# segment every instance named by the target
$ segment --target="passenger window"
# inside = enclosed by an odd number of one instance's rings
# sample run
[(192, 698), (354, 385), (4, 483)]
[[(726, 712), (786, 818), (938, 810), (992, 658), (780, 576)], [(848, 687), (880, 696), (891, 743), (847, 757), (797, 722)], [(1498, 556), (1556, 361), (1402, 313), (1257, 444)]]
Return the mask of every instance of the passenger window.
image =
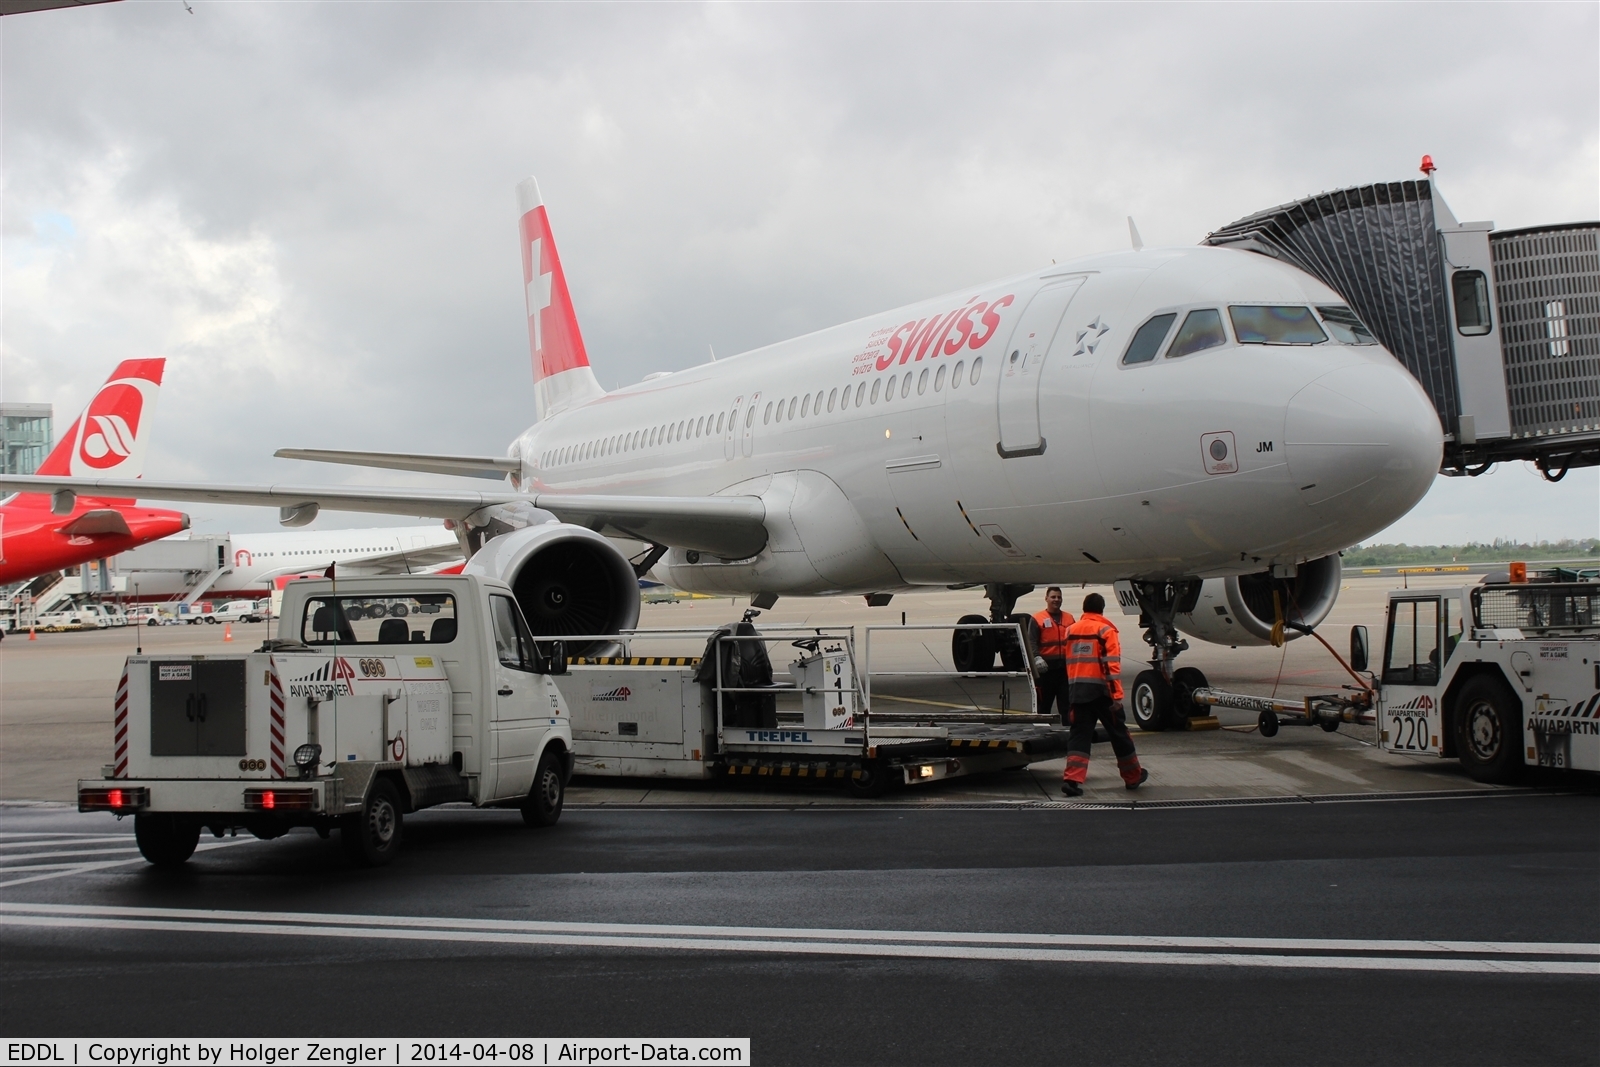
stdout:
[(748, 410), (745, 422), (745, 426), (748, 430), (753, 424), (753, 420), (755, 412), (754, 404), (748, 409)]
[(1490, 332), (1492, 323), (1487, 282), (1483, 272), (1474, 270), (1468, 271), (1456, 271), (1452, 277), (1452, 286), (1458, 331), (1464, 335), (1482, 335)]
[(852, 388), (848, 385), (842, 390), (839, 401), (840, 411), (847, 409), (850, 405)]
[(983, 362), (983, 358), (980, 356), (974, 360), (970, 376), (970, 384), (976, 385), (980, 378)]
[(881, 379), (873, 380), (869, 401), (875, 404), (879, 398), (880, 387), (882, 383)]
[(769, 401), (766, 406), (763, 418), (763, 425), (770, 423), (773, 407), (773, 403)]
[(951, 379), (951, 389), (957, 389), (962, 379), (965, 366), (964, 361), (958, 361), (952, 372)]
[(1372, 345), (1377, 343), (1375, 338), (1350, 308), (1346, 306), (1318, 306), (1317, 311), (1321, 316), (1326, 327), (1338, 342), (1348, 345)]
[(887, 403), (893, 399), (898, 377), (897, 375), (892, 375), (888, 380), (885, 390), (883, 400)]
[(807, 394), (804, 398), (800, 413), (801, 418), (808, 417), (809, 413), (811, 398), (810, 394)]
[(1440, 668), (1439, 624), (1440, 620), (1440, 601), (1436, 598), (1394, 602), (1387, 635), (1383, 681), (1384, 685), (1432, 685), (1438, 683)]
[(946, 377), (947, 369), (947, 365), (941, 364), (935, 376), (934, 383), (934, 388), (935, 392), (941, 391)]
[(789, 403), (788, 410), (788, 417), (791, 421), (795, 418), (796, 410), (797, 398), (792, 397)]
[(498, 661), (503, 665), (514, 670), (530, 672), (535, 671), (532, 640), (518, 607), (510, 597), (495, 595), (490, 598)]
[(1235, 334), (1240, 344), (1305, 345), (1324, 343), (1329, 339), (1306, 306), (1229, 306)]
[(1227, 338), (1219, 312), (1213, 308), (1189, 312), (1167, 352), (1167, 358), (1176, 358), (1226, 344)]
[(824, 392), (819, 390), (814, 398), (813, 409), (813, 414), (821, 415), (823, 408)]
[[(838, 394), (837, 387), (829, 392), (827, 400), (827, 410), (830, 414), (834, 411), (836, 398)], [(849, 393), (847, 388), (846, 393)]]
[(1153, 317), (1143, 324), (1136, 332), (1125, 353), (1122, 362), (1126, 365), (1151, 361), (1159, 351), (1166, 336), (1176, 318), (1176, 313), (1168, 313)]
[(909, 372), (904, 377), (900, 394), (901, 398), (905, 398), (909, 396), (910, 391), (912, 384), (912, 378)]
[(857, 385), (854, 402), (856, 407), (862, 406), (863, 397), (866, 391), (867, 383), (863, 382)]

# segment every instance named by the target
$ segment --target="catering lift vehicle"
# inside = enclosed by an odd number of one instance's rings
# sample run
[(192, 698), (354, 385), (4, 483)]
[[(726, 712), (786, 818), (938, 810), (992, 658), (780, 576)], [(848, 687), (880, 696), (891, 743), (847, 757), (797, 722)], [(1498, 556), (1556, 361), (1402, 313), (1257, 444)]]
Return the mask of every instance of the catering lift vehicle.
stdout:
[[(1514, 564), (1510, 581), (1441, 589), (1403, 589), (1390, 591), (1384, 661), (1373, 682), (1294, 702), (1198, 688), (1191, 697), (1197, 705), (1259, 710), (1262, 734), (1273, 736), (1281, 723), (1316, 724), (1331, 732), (1344, 722), (1376, 723), (1379, 748), (1393, 753), (1458, 758), (1473, 778), (1488, 782), (1510, 782), (1524, 767), (1600, 771), (1600, 582), (1527, 581), (1525, 568)], [(1368, 638), (1365, 626), (1352, 628), (1350, 666), (1354, 672), (1367, 669)]]
[[(519, 809), (529, 825), (548, 826), (559, 820), (572, 767), (572, 734), (566, 708), (508, 586), (484, 575), (300, 580), (287, 588), (277, 637), (255, 652), (207, 656), (130, 656), (115, 696), (113, 758), (102, 779), (79, 781), (79, 809), (135, 815), (136, 840), (145, 858), (158, 865), (180, 865), (194, 852), (202, 827), (219, 836), (242, 828), (266, 840), (307, 825), (324, 835), (336, 828), (353, 859), (367, 865), (385, 864), (400, 847), (404, 814), (451, 800)], [(400, 617), (365, 613), (368, 606), (404, 599), (437, 610)]]

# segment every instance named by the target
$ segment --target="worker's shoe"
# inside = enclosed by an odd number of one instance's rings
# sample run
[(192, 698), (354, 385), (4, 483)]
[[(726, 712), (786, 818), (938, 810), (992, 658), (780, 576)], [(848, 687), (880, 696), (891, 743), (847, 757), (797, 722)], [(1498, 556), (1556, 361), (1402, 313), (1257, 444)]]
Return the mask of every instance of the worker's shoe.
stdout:
[(1078, 797), (1083, 795), (1083, 789), (1080, 784), (1072, 781), (1064, 781), (1062, 787), (1063, 794), (1073, 797)]
[(1138, 781), (1125, 784), (1125, 788), (1130, 791), (1136, 790), (1146, 782), (1148, 781), (1149, 777), (1148, 769), (1141, 768), (1141, 772)]

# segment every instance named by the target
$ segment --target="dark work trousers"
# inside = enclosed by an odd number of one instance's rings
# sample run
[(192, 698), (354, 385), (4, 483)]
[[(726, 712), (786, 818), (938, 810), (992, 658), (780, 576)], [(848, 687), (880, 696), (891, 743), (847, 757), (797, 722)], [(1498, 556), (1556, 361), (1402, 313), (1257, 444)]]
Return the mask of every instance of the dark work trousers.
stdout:
[(1114, 706), (1108, 695), (1087, 703), (1073, 705), (1064, 781), (1083, 783), (1087, 776), (1096, 722), (1104, 724), (1117, 760), (1118, 771), (1125, 784), (1135, 784), (1141, 779), (1141, 767), (1121, 707)]
[(1055, 714), (1052, 710), (1053, 705), (1059, 712), (1063, 725), (1070, 725), (1067, 692), (1066, 664), (1064, 659), (1048, 659), (1046, 672), (1038, 679), (1036, 687), (1038, 704), (1038, 713), (1046, 715)]

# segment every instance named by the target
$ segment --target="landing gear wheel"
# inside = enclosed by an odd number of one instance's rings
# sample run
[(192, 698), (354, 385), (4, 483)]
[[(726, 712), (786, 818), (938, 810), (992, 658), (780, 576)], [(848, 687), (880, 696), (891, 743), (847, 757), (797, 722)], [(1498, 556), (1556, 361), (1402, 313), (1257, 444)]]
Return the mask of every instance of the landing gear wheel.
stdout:
[(550, 827), (559, 820), (564, 804), (564, 783), (562, 777), (561, 758), (554, 747), (548, 747), (538, 763), (531, 789), (521, 808), (522, 818), (527, 825), (537, 827)]
[(1522, 765), (1521, 750), (1523, 732), (1522, 711), (1518, 698), (1500, 680), (1481, 676), (1468, 681), (1457, 700), (1454, 720), (1456, 748), (1462, 763), (1471, 777), (1478, 781), (1504, 783), (1512, 780)]
[(1132, 711), (1135, 722), (1142, 731), (1159, 732), (1169, 728), (1173, 699), (1172, 688), (1163, 676), (1155, 670), (1147, 670), (1139, 673), (1134, 681), (1131, 696)]
[(372, 867), (384, 865), (391, 861), (398, 851), (402, 840), (403, 817), (401, 800), (397, 788), (388, 779), (380, 779), (373, 785), (362, 813), (341, 817), (341, 839), (346, 852), (359, 865)]
[(888, 787), (888, 777), (887, 768), (877, 761), (869, 761), (863, 763), (848, 780), (848, 789), (853, 796), (866, 799), (880, 797), (885, 793)]
[(1173, 694), (1173, 710), (1176, 715), (1185, 718), (1201, 717), (1209, 713), (1208, 709), (1193, 703), (1191, 696), (1194, 690), (1209, 687), (1208, 681), (1201, 670), (1191, 667), (1183, 667), (1174, 671), (1172, 684)]
[[(989, 631), (957, 628), (952, 635), (952, 653), (955, 669), (963, 673), (989, 671), (993, 669), (995, 650)], [(958, 627), (987, 624), (989, 620), (984, 616), (973, 614), (962, 616), (958, 622)]]
[(176, 816), (160, 814), (136, 814), (135, 819), (135, 837), (139, 850), (146, 860), (155, 866), (163, 868), (175, 868), (184, 864), (196, 850), (200, 828), (198, 824), (179, 820)]
[(1277, 734), (1279, 729), (1279, 721), (1277, 715), (1272, 711), (1261, 711), (1258, 721), (1258, 729), (1263, 737), (1271, 738)]
[(989, 631), (997, 635), (1003, 669), (1012, 672), (1027, 672), (1031, 678), (1031, 670), (1032, 650), (1038, 647), (1037, 623), (1031, 616), (1024, 614), (1013, 614), (1005, 621), (1017, 624), (1021, 629), (1027, 648), (1018, 648), (1015, 632), (1007, 631)]

